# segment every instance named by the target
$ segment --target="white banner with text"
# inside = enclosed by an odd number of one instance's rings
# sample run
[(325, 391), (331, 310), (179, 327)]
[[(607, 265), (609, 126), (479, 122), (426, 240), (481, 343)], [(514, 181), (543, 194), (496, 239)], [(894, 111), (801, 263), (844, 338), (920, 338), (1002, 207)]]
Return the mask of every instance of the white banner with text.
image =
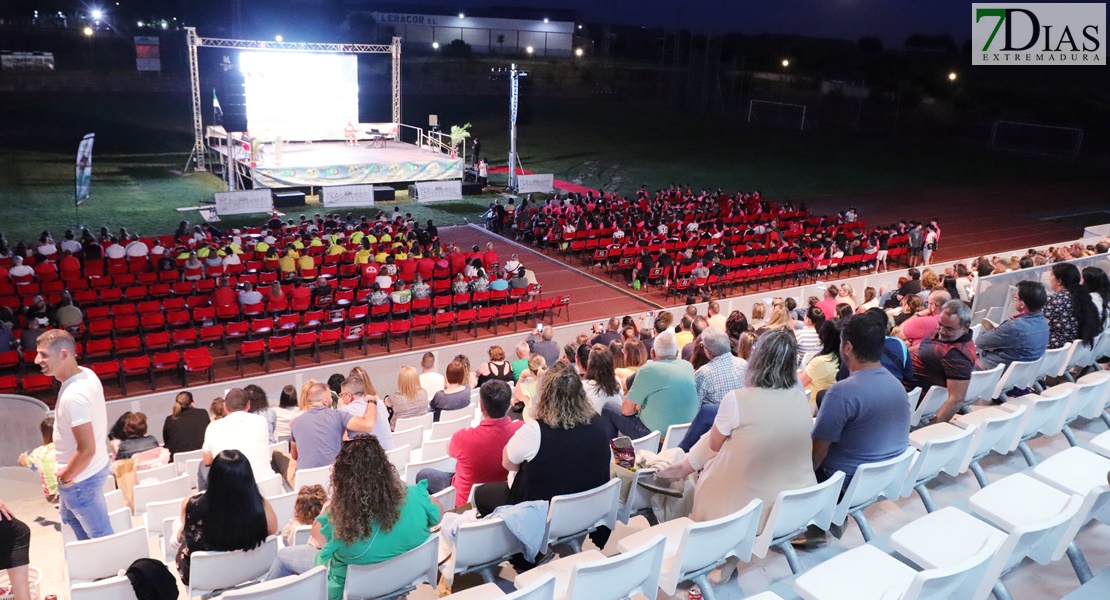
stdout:
[(215, 192), (216, 214), (220, 216), (242, 214), (269, 213), (273, 208), (271, 189), (264, 188), (251, 190), (228, 192)]
[(554, 191), (553, 183), (554, 179), (552, 174), (530, 174), (528, 175), (518, 175), (518, 188), (517, 193), (550, 193)]
[(462, 198), (462, 184), (461, 180), (449, 180), (445, 181), (433, 181), (415, 182), (418, 202), (426, 202), (448, 200), (457, 200)]
[(322, 188), (322, 204), (327, 207), (361, 207), (374, 205), (374, 186), (370, 184), (364, 185), (328, 186)]

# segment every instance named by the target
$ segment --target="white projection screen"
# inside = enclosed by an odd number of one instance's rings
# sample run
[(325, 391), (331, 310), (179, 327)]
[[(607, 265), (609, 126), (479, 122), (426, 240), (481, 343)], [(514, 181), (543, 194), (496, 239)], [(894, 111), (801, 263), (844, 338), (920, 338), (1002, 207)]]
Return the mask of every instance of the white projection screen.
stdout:
[(344, 129), (348, 122), (358, 123), (358, 97), (359, 95), (356, 55), (284, 52), (244, 51), (239, 54), (239, 64), (245, 80), (248, 125), (252, 135), (261, 139), (308, 140), (344, 139)]

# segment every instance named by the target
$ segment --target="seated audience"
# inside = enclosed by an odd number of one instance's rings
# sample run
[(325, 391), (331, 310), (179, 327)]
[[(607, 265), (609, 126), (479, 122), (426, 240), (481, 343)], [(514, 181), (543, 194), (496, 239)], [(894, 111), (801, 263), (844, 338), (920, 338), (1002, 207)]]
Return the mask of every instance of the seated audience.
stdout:
[(442, 411), (456, 410), (468, 407), (470, 404), (471, 388), (465, 383), (468, 378), (468, 369), (456, 358), (448, 366), (446, 372), (446, 384), (443, 390), (436, 393), (431, 400), (429, 405), (435, 421), (439, 420)]
[(1086, 287), (1081, 282), (1080, 272), (1075, 265), (1068, 263), (1053, 264), (1049, 280), (1054, 293), (1049, 296), (1044, 309), (1044, 314), (1049, 323), (1049, 334), (1048, 349), (1055, 349), (1075, 340), (1081, 340), (1088, 348), (1092, 346), (1094, 338), (1099, 332), (1100, 321), (1097, 310)]
[(528, 360), (528, 366), (522, 373), (513, 389), (512, 402), (510, 417), (515, 420), (530, 420), (534, 418), (531, 410), (538, 395), (539, 385), (547, 369), (547, 363), (543, 356), (534, 353)]
[(589, 350), (586, 369), (583, 378), (583, 384), (587, 398), (596, 412), (600, 415), (606, 405), (618, 411), (624, 402), (620, 384), (617, 379), (610, 350), (601, 344), (594, 344)]
[(1014, 307), (1017, 312), (1014, 317), (981, 332), (975, 342), (979, 357), (980, 367), (984, 370), (989, 370), (1000, 364), (1006, 366), (1015, 361), (1030, 361), (1039, 359), (1044, 355), (1047, 345), (1049, 334), (1048, 322), (1042, 311), (1048, 297), (1042, 283), (1033, 281), (1022, 281), (1017, 283), (1017, 291), (1014, 297)]
[(342, 383), (338, 407), (341, 412), (345, 412), (354, 417), (365, 416), (374, 418), (374, 426), (369, 432), (365, 432), (349, 428), (345, 433), (346, 438), (350, 439), (362, 435), (372, 435), (378, 438), (383, 447), (388, 451), (393, 449), (392, 432), (388, 418), (388, 410), (384, 401), (379, 398), (367, 372), (361, 367), (355, 367), (349, 374), (348, 378)]
[(297, 528), (304, 526), (312, 526), (322, 510), (328, 499), (327, 493), (323, 486), (316, 484), (309, 486), (301, 486), (295, 503), (293, 516), (281, 531), (281, 538), (284, 546), (294, 546), (294, 536)]
[(977, 367), (976, 347), (970, 329), (971, 309), (960, 300), (949, 300), (941, 309), (938, 328), (933, 336), (922, 341), (911, 353), (913, 364), (913, 379), (908, 383), (912, 387), (921, 387), (923, 398), (930, 387), (936, 385), (948, 388), (948, 399), (937, 413), (935, 422), (941, 423), (948, 422), (957, 412), (964, 402), (971, 374)]
[(397, 392), (386, 396), (384, 400), (386, 406), (393, 410), (389, 422), (391, 429), (395, 429), (397, 419), (401, 418), (418, 417), (429, 412), (429, 398), (428, 393), (421, 385), (421, 377), (417, 373), (415, 368), (408, 366), (403, 366), (398, 373)]
[[(256, 482), (264, 480), (275, 474), (271, 466), (268, 426), (264, 417), (248, 412), (249, 404), (248, 394), (242, 388), (233, 388), (227, 392), (221, 407), (226, 410), (226, 416), (221, 418), (217, 416), (206, 428), (202, 449), (204, 450), (203, 459), (198, 475), (198, 491), (205, 491), (207, 484), (207, 472), (213, 461), (215, 456), (225, 450), (237, 450), (249, 460)], [(217, 403), (213, 402), (213, 411), (215, 416)]]
[(290, 423), (295, 417), (303, 412), (300, 408), (297, 391), (295, 387), (291, 385), (286, 385), (280, 394), (278, 406), (273, 409), (275, 416), (275, 425), (274, 434), (275, 438), (282, 439), (290, 437)]
[(904, 340), (911, 348), (922, 340), (931, 336), (936, 330), (941, 308), (945, 303), (952, 299), (949, 293), (940, 289), (929, 292), (925, 310), (912, 316), (895, 329), (893, 335)]
[(219, 451), (209, 463), (211, 467), (208, 476), (209, 484), (206, 490), (187, 499), (182, 503), (181, 528), (177, 539), (181, 545), (176, 557), (176, 563), (183, 584), (188, 585), (192, 552), (201, 551), (226, 551), (249, 550), (256, 548), (269, 536), (278, 533), (277, 517), (269, 503), (262, 497), (252, 474), (254, 470), (247, 457), (237, 449)]
[[(292, 458), (296, 460), (296, 470), (323, 467), (333, 463), (340, 450), (345, 430), (369, 432), (373, 429), (376, 421), (376, 405), (367, 405), (363, 416), (354, 416), (348, 412), (331, 409), (331, 392), (325, 384), (316, 383), (308, 389), (307, 399), (310, 409), (301, 415), (290, 424), (291, 433), (290, 448)], [(344, 383), (354, 385), (356, 380), (349, 378)], [(343, 394), (346, 397), (350, 393), (345, 386)]]
[(280, 551), (265, 579), (270, 580), (302, 573), (317, 565), (328, 566), (328, 600), (343, 599), (348, 565), (376, 564), (402, 554), (417, 547), (428, 539), (430, 527), (439, 522), (440, 512), (432, 502), (425, 484), (405, 485), (375, 436), (366, 436), (353, 439), (344, 445), (336, 458), (330, 482), (332, 496), (327, 506), (312, 526), (310, 544), (284, 547)]
[(506, 359), (505, 353), (501, 346), (495, 345), (490, 347), (488, 353), (489, 361), (479, 366), (477, 373), (477, 385), (481, 386), (487, 381), (495, 379), (509, 383), (514, 383), (511, 365)]
[(431, 352), (426, 352), (423, 356), (421, 362), (420, 386), (426, 393), (428, 398), (432, 397), (438, 392), (443, 390), (445, 385), (445, 377), (435, 371), (435, 354)]
[(128, 415), (124, 427), (124, 434), (116, 453), (116, 459), (120, 460), (127, 459), (141, 452), (159, 447), (158, 439), (147, 433), (148, 428), (146, 415), (141, 412), (135, 412)]
[(678, 359), (678, 344), (674, 333), (666, 331), (656, 336), (652, 351), (652, 359), (640, 368), (619, 410), (605, 406), (602, 414), (605, 418), (610, 439), (616, 437), (618, 433), (636, 439), (656, 431), (665, 432), (670, 425), (690, 423), (698, 410), (698, 399), (693, 368), (690, 363)]
[(819, 333), (822, 346), (818, 355), (814, 357), (803, 367), (799, 379), (811, 401), (816, 401), (818, 394), (829, 388), (835, 382), (837, 372), (840, 367), (840, 359), (839, 354), (840, 338), (838, 322), (829, 320), (824, 323)]

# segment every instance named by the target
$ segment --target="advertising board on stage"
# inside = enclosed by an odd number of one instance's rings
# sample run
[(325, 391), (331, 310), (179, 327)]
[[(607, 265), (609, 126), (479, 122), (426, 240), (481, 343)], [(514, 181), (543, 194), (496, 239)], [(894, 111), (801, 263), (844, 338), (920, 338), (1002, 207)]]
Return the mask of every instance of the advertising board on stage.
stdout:
[(550, 193), (554, 191), (553, 180), (553, 174), (530, 174), (528, 175), (518, 175), (518, 193)]
[(374, 205), (374, 185), (349, 185), (347, 186), (331, 186), (322, 188), (322, 202), (325, 207), (361, 207)]
[(451, 180), (449, 181), (426, 181), (416, 182), (417, 198), (418, 202), (425, 202), (462, 199), (462, 184), (461, 180)]
[(255, 189), (253, 190), (226, 192), (219, 192), (215, 193), (216, 214), (222, 216), (227, 215), (267, 213), (273, 210), (273, 203), (270, 189)]

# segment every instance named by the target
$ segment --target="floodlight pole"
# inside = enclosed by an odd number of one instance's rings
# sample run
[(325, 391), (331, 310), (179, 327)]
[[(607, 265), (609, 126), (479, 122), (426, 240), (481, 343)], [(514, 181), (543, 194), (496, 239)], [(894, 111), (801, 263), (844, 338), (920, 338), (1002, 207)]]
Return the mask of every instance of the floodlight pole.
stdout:
[(196, 172), (205, 172), (205, 152), (200, 97), (199, 74), (199, 67), (197, 53), (199, 42), (195, 27), (185, 27), (187, 42), (190, 70), (194, 139), (194, 147), (191, 155), (185, 166), (184, 172), (188, 172), (189, 165), (194, 163)]
[(510, 78), (510, 135), (509, 166), (509, 176), (508, 185), (509, 189), (515, 192), (518, 188), (517, 166), (519, 162), (517, 154), (517, 118), (519, 103), (519, 77), (527, 76), (526, 72), (518, 70), (515, 62), (511, 65)]

